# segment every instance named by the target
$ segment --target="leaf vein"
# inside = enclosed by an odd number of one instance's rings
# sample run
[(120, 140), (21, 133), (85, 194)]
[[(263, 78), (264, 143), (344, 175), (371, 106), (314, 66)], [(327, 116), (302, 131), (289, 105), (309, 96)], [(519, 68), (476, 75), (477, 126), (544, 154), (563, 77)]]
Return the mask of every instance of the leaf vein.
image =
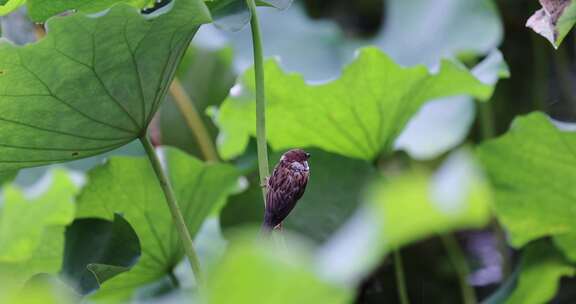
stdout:
[(124, 112), (138, 130), (142, 128), (136, 121), (128, 111), (116, 97), (112, 95), (108, 88), (104, 83), (102, 79), (96, 70), (94, 66), (91, 66), (76, 59), (70, 56), (59, 49), (55, 46), (52, 48), (58, 53), (69, 60), (85, 67), (91, 71), (98, 82), (108, 97)]
[(135, 132), (108, 123), (97, 119), (85, 113), (64, 100), (53, 93), (51, 89), (48, 86), (45, 81), (44, 81), (35, 73), (23, 63), (21, 56), (20, 51), (16, 51), (20, 58), (20, 66), (24, 69), (36, 79), (39, 83), (43, 85), (52, 97), (79, 114), (85, 118), (99, 124), (107, 126), (114, 129), (132, 134)]
[(125, 15), (125, 20), (123, 28), (123, 37), (127, 48), (129, 52), (131, 57), (132, 63), (136, 72), (137, 80), (139, 88), (139, 95), (141, 102), (141, 109), (142, 123), (143, 127), (146, 123), (146, 101), (144, 97), (144, 91), (142, 83), (142, 79), (140, 70), (134, 52), (131, 48), (127, 36), (126, 31), (127, 29), (128, 19)]
[(57, 134), (83, 139), (101, 141), (108, 141), (123, 140), (127, 141), (134, 138), (133, 136), (127, 137), (113, 138), (93, 137), (70, 133), (58, 130), (49, 129), (26, 123), (8, 119), (0, 117), (0, 121), (2, 121), (14, 124), (20, 125), (39, 130)]

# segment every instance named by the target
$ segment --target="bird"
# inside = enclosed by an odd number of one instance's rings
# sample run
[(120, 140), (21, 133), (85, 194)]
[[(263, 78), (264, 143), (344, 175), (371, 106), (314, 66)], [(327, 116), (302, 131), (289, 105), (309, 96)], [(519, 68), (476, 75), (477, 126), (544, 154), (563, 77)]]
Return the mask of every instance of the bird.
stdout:
[(308, 161), (310, 154), (301, 149), (293, 149), (284, 153), (275, 167), (271, 175), (266, 181), (265, 185), (266, 189), (266, 199), (264, 221), (262, 225), (262, 230), (268, 231), (281, 228), (281, 224), (295, 206), (298, 201), (304, 194), (309, 178), (310, 171)]

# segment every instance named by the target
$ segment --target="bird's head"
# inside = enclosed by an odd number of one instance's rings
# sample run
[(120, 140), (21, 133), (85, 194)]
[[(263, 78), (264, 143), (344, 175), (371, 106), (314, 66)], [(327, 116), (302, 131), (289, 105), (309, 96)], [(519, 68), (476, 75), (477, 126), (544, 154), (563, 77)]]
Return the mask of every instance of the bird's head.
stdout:
[(281, 158), (281, 162), (285, 163), (299, 170), (304, 170), (308, 171), (308, 164), (307, 160), (310, 158), (310, 154), (301, 149), (292, 149), (283, 154)]

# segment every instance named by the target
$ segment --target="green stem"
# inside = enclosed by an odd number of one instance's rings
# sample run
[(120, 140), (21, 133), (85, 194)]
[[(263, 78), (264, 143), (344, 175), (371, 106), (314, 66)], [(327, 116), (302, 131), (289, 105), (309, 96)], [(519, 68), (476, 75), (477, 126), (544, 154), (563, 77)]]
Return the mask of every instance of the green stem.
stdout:
[(169, 89), (175, 103), (189, 128), (192, 132), (199, 146), (203, 156), (206, 161), (218, 162), (219, 160), (215, 146), (207, 129), (199, 113), (190, 97), (186, 92), (178, 78), (175, 77)]
[(483, 140), (489, 139), (495, 136), (494, 120), (494, 116), (491, 102), (487, 101), (488, 102), (476, 102), (479, 106), (480, 115), (480, 119), (481, 135)]
[(441, 239), (451, 261), (458, 275), (462, 295), (462, 299), (464, 304), (471, 304), (476, 303), (476, 297), (473, 288), (468, 284), (467, 279), (469, 274), (469, 270), (465, 256), (460, 247), (457, 241), (453, 235), (449, 234), (441, 236)]
[(162, 168), (161, 162), (155, 152), (154, 148), (146, 135), (142, 135), (140, 140), (144, 148), (157, 177), (166, 199), (173, 221), (175, 225), (184, 249), (185, 253), (189, 260), (198, 286), (202, 285), (203, 282), (198, 258), (194, 248), (192, 239), (174, 194), (173, 190), (165, 173)]
[(405, 275), (403, 266), (402, 262), (402, 258), (399, 249), (395, 249), (393, 252), (393, 255), (395, 270), (396, 281), (398, 294), (401, 304), (410, 304), (409, 300), (405, 280)]
[[(253, 52), (255, 71), (256, 97), (256, 122), (257, 150), (260, 180), (261, 185), (265, 185), (266, 179), (269, 174), (269, 170), (266, 135), (265, 112), (265, 96), (264, 79), (263, 56), (261, 38), (259, 24), (255, 2), (254, 0), (246, 0), (251, 14), (251, 28), (253, 44)], [(262, 191), (265, 204), (266, 189), (262, 186)]]

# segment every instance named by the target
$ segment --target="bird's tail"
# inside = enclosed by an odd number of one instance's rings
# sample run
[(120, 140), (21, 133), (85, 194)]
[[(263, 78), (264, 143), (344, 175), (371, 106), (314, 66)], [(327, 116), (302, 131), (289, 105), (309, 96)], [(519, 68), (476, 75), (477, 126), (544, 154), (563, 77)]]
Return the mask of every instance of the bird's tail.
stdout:
[(261, 233), (264, 234), (269, 234), (274, 229), (276, 225), (274, 224), (273, 217), (270, 213), (266, 211), (264, 216), (264, 220), (261, 226)]
[(265, 222), (263, 222), (261, 226), (261, 234), (267, 234), (272, 233), (270, 232), (274, 229), (270, 225)]
[(272, 222), (272, 218), (271, 215), (267, 212), (265, 212), (264, 220), (261, 226), (261, 231), (265, 232), (269, 232), (268, 233), (273, 230), (274, 226)]

